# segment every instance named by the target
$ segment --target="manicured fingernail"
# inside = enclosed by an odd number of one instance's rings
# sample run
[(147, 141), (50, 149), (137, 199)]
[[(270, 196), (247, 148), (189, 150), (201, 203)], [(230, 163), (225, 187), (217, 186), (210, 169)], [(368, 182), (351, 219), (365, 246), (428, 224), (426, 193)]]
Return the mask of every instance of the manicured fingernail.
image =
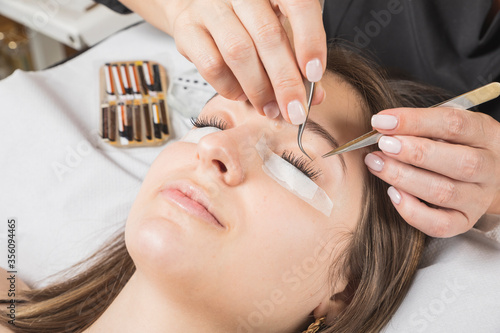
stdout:
[(244, 102), (248, 100), (248, 98), (245, 93), (241, 94), (237, 99), (237, 101), (241, 101)]
[(401, 194), (392, 186), (390, 186), (387, 192), (391, 200), (396, 204), (400, 204), (401, 200)]
[(268, 118), (272, 119), (276, 118), (279, 114), (280, 112), (278, 104), (274, 101), (267, 104), (263, 107), (263, 110), (265, 114)]
[(319, 59), (315, 58), (307, 63), (306, 66), (306, 74), (308, 81), (313, 82), (317, 82), (321, 80), (323, 74), (321, 61)]
[(373, 115), (371, 119), (371, 124), (374, 128), (390, 130), (396, 128), (398, 121), (396, 117), (391, 115)]
[(364, 159), (366, 165), (371, 169), (378, 172), (382, 170), (384, 166), (384, 161), (376, 155), (371, 153), (367, 155), (366, 154), (365, 161)]
[(401, 142), (397, 139), (393, 137), (386, 136), (382, 136), (379, 141), (378, 144), (379, 148), (383, 151), (389, 153), (398, 154), (401, 150), (401, 146), (402, 148)]
[(306, 113), (303, 105), (297, 100), (293, 100), (295, 101), (290, 102), (287, 107), (288, 115), (292, 124), (297, 125), (303, 124), (306, 119)]

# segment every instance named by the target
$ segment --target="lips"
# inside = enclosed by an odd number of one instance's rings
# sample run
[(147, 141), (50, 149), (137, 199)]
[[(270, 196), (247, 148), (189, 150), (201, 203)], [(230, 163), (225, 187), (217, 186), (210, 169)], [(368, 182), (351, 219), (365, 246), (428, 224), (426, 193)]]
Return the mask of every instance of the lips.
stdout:
[(170, 184), (161, 190), (162, 197), (177, 205), (179, 207), (191, 215), (199, 218), (219, 228), (224, 227), (209, 209), (210, 205), (210, 202), (204, 191), (200, 188), (192, 184), (185, 182), (179, 182)]

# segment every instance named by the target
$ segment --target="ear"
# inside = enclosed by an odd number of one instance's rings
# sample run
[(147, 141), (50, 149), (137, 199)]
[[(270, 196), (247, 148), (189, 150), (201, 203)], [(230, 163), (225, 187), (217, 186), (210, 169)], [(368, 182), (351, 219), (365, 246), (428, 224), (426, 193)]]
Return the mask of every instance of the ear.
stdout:
[(336, 283), (336, 291), (333, 295), (327, 294), (318, 306), (314, 309), (313, 314), (315, 318), (327, 317), (327, 323), (328, 319), (332, 319), (339, 315), (348, 305), (352, 299), (356, 286), (353, 282), (344, 282), (342, 283)]

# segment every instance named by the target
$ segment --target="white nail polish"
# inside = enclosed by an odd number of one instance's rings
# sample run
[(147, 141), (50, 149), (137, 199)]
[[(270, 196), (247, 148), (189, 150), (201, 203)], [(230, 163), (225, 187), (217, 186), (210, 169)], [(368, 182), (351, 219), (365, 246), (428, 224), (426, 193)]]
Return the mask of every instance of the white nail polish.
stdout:
[(320, 60), (316, 58), (307, 63), (306, 66), (306, 76), (309, 82), (316, 82), (320, 81), (323, 75), (322, 65)]
[(373, 115), (371, 121), (371, 125), (375, 128), (389, 130), (393, 129), (397, 127), (398, 121), (396, 117), (391, 115)]
[(277, 103), (273, 101), (267, 104), (263, 107), (263, 110), (265, 114), (268, 118), (272, 119), (276, 118), (279, 114), (280, 112), (279, 107)]
[(400, 204), (401, 200), (401, 194), (392, 186), (390, 187), (389, 187), (387, 192), (391, 200), (396, 204)]
[(401, 142), (397, 139), (393, 137), (388, 136), (385, 136), (381, 137), (378, 143), (379, 148), (383, 151), (389, 153), (395, 154), (399, 154), (401, 152), (402, 146)]
[(376, 155), (371, 153), (365, 157), (365, 164), (371, 169), (378, 172), (382, 171), (384, 164), (383, 160)]
[(288, 115), (292, 124), (297, 125), (303, 124), (306, 119), (306, 113), (303, 105), (297, 100), (293, 100), (295, 101), (290, 102), (287, 107)]

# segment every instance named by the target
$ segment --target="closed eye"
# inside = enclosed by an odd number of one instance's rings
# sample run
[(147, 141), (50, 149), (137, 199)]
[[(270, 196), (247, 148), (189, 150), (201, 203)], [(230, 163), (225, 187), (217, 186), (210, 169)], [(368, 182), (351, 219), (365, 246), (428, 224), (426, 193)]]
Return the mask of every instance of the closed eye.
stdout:
[[(323, 172), (319, 169), (315, 168), (309, 160), (302, 156), (296, 156), (293, 152), (285, 150), (280, 157), (295, 167), (305, 175), (313, 181), (317, 179)], [(227, 127), (227, 122), (221, 118), (213, 115), (209, 117), (207, 116), (200, 116), (196, 118), (192, 118), (190, 119), (193, 126), (197, 128), (212, 127), (217, 128), (224, 131)]]
[(322, 171), (314, 167), (311, 162), (303, 156), (296, 156), (293, 152), (285, 150), (282, 154), (281, 157), (301, 171), (305, 175), (313, 181), (317, 179), (321, 175)]
[(209, 116), (211, 117), (204, 116), (200, 116), (195, 118), (191, 118), (190, 120), (193, 126), (199, 128), (209, 127), (213, 127), (217, 128), (221, 130), (225, 130), (227, 126), (227, 122), (221, 118), (216, 116)]

